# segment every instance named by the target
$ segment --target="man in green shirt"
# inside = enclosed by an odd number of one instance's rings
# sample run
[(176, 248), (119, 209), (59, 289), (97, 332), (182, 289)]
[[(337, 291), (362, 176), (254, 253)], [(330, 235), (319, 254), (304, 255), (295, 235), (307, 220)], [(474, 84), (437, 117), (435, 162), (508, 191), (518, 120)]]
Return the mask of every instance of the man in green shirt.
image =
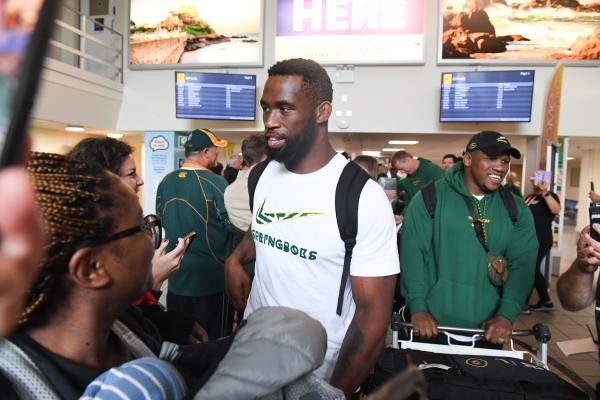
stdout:
[(424, 158), (415, 158), (408, 152), (402, 150), (395, 153), (392, 158), (392, 165), (400, 171), (407, 175), (405, 179), (398, 180), (397, 191), (398, 196), (404, 190), (406, 198), (406, 203), (409, 205), (410, 201), (419, 190), (430, 182), (438, 180), (444, 176), (444, 172), (439, 166)]
[[(482, 132), (471, 137), (463, 160), (450, 169), (444, 178), (435, 182), (436, 205), (433, 217), (428, 212), (422, 191), (416, 194), (405, 213), (401, 245), (401, 274), (402, 292), (409, 307), (415, 335), (429, 338), (438, 335), (436, 324), (469, 328), (485, 328), (485, 340), (493, 344), (503, 344), (511, 335), (513, 323), (521, 312), (525, 299), (532, 287), (538, 245), (532, 215), (521, 198), (506, 192), (514, 198), (516, 219), (513, 223), (499, 189), (510, 165), (510, 157), (520, 158), (520, 152), (511, 146), (507, 139), (497, 132)], [(509, 274), (494, 282), (491, 268), (498, 266), (498, 262), (504, 265)], [(476, 232), (473, 225), (474, 215), (484, 228)]]
[(218, 155), (218, 148), (227, 146), (227, 140), (219, 140), (209, 129), (201, 129), (190, 132), (185, 147), (185, 161), (182, 167), (166, 175), (158, 187), (156, 201), (157, 214), (161, 217), (170, 248), (177, 244), (177, 238), (185, 236), (191, 232), (196, 233), (181, 263), (180, 270), (171, 276), (168, 282), (167, 305), (168, 309), (195, 315), (200, 323), (206, 330), (210, 339), (221, 337), (224, 279), (224, 263), (230, 251), (230, 234), (232, 230), (224, 204), (223, 194), (227, 184), (224, 178), (211, 172), (209, 168), (215, 165)]
[[(415, 158), (408, 152), (402, 150), (397, 152), (392, 156), (391, 165), (399, 171), (407, 175), (404, 179), (397, 178), (397, 188), (396, 193), (399, 200), (402, 192), (405, 193), (404, 201), (407, 206), (418, 191), (430, 182), (438, 180), (444, 176), (444, 172), (440, 167), (428, 160), (423, 158)], [(395, 215), (396, 221), (398, 223), (402, 222), (402, 216)]]

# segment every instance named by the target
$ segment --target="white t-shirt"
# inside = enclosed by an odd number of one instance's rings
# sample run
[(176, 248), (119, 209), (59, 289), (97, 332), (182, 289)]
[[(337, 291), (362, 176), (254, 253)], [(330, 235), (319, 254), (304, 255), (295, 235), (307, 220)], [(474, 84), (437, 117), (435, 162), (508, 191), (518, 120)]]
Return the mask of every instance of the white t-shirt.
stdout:
[[(335, 213), (335, 191), (339, 177), (348, 160), (338, 153), (323, 169), (307, 174), (296, 174), (288, 171), (282, 163), (272, 161), (264, 171), (256, 187), (253, 206), (252, 233), (256, 248), (255, 275), (245, 313), (246, 317), (256, 309), (266, 306), (285, 306), (301, 310), (321, 322), (327, 332), (328, 340), (325, 361), (316, 373), (327, 380), (331, 377), (347, 329), (354, 315), (355, 308), (349, 278), (346, 288), (341, 317), (336, 314), (337, 303), (345, 250), (340, 236)], [(396, 241), (396, 232), (391, 206), (383, 190), (375, 181), (369, 180), (362, 191), (359, 203), (357, 243), (353, 252), (350, 270), (352, 276), (371, 277), (386, 276), (399, 273), (399, 262)]]

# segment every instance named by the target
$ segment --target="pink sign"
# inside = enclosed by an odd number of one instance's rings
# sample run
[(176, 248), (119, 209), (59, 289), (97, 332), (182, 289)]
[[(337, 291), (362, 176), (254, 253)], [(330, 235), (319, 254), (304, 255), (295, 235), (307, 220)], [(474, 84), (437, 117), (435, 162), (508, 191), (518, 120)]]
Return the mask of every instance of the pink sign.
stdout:
[(277, 36), (339, 35), (350, 34), (358, 35), (377, 34), (423, 34), (423, 24), (424, 0), (278, 0), (277, 17)]

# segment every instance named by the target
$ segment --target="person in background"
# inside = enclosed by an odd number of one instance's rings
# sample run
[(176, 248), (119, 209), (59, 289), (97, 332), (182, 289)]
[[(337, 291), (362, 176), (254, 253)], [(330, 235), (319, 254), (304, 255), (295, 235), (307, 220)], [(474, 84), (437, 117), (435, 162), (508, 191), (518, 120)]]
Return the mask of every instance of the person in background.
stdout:
[(360, 155), (355, 157), (353, 161), (359, 165), (363, 170), (365, 170), (371, 178), (376, 181), (378, 170), (378, 164), (377, 160), (373, 157), (365, 155)]
[(217, 161), (215, 164), (209, 167), (209, 170), (215, 174), (221, 176), (223, 176), (223, 164)]
[(598, 194), (594, 191), (590, 190), (588, 194), (588, 196), (591, 201), (596, 202), (600, 201), (600, 195)]
[(378, 164), (378, 168), (377, 181), (381, 178), (387, 178), (388, 176), (388, 169), (385, 165), (381, 164)]
[(250, 172), (254, 166), (267, 158), (267, 148), (265, 136), (262, 134), (255, 134), (244, 139), (241, 146), (243, 161), (243, 168), (239, 172), (236, 180), (225, 189), (224, 196), (224, 200), (228, 215), (231, 223), (244, 234), (250, 225), (252, 215), (249, 204), (248, 183), (248, 177)]
[(207, 330), (209, 339), (217, 339), (228, 332), (223, 316), (224, 312), (224, 263), (230, 252), (232, 228), (224, 204), (223, 194), (227, 184), (224, 178), (209, 171), (217, 162), (219, 149), (227, 146), (227, 140), (218, 139), (209, 129), (196, 129), (189, 134), (185, 147), (185, 161), (181, 168), (166, 175), (158, 186), (156, 200), (156, 210), (163, 222), (167, 238), (172, 243), (178, 238), (195, 231), (196, 235), (182, 261), (180, 270), (168, 278), (167, 309), (194, 315), (199, 323)]
[(444, 172), (446, 172), (451, 168), (458, 162), (458, 158), (453, 154), (446, 154), (443, 158), (442, 160), (441, 167)]
[[(171, 252), (165, 251), (170, 241), (164, 240), (155, 252), (152, 262), (152, 270), (153, 278), (152, 289), (134, 303), (142, 310), (145, 317), (155, 324), (163, 339), (176, 343), (184, 344), (207, 340), (207, 334), (203, 327), (196, 322), (194, 315), (173, 311), (165, 312), (164, 307), (157, 302), (162, 293), (161, 289), (164, 282), (168, 277), (179, 270), (181, 260), (190, 241), (178, 238), (178, 244)], [(142, 179), (138, 174), (136, 165), (132, 155), (134, 148), (125, 142), (106, 137), (107, 138), (85, 138), (75, 145), (68, 155), (81, 160), (94, 163), (114, 173), (137, 194), (144, 183)]]
[(228, 183), (229, 184), (235, 181), (239, 171), (242, 165), (242, 158), (238, 155), (233, 155), (227, 160), (227, 164), (223, 172), (223, 176)]
[[(537, 238), (539, 245), (536, 262), (534, 285), (539, 297), (539, 301), (534, 305), (528, 306), (531, 311), (549, 311), (554, 310), (554, 306), (550, 298), (546, 278), (541, 274), (542, 264), (542, 260), (549, 255), (553, 242), (552, 223), (556, 215), (560, 212), (561, 206), (558, 196), (553, 192), (549, 190), (549, 182), (541, 181), (536, 183), (532, 181), (534, 192), (529, 195), (524, 200), (533, 216)], [(527, 310), (528, 301), (525, 309)]]
[[(408, 206), (411, 200), (418, 191), (429, 183), (434, 182), (444, 176), (444, 172), (440, 167), (428, 160), (423, 158), (416, 158), (411, 154), (403, 150), (394, 153), (391, 163), (394, 168), (407, 175), (404, 179), (397, 178), (397, 186), (396, 191), (397, 197), (399, 200), (404, 192), (404, 207)], [(399, 224), (403, 222), (403, 216), (395, 214), (396, 223)]]
[(523, 196), (522, 191), (519, 184), (519, 180), (517, 174), (513, 171), (512, 171), (507, 174), (506, 181), (504, 185), (510, 191), (516, 195), (522, 198)]

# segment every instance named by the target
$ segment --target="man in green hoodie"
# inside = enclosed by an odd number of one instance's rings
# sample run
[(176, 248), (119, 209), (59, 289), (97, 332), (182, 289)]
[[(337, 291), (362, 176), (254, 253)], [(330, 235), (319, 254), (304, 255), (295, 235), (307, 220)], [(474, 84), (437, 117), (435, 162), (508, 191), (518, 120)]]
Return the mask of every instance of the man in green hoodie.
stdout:
[[(533, 283), (535, 261), (538, 247), (532, 216), (521, 198), (513, 195), (516, 206), (516, 219), (514, 224), (499, 190), (510, 164), (510, 157), (520, 158), (520, 152), (511, 146), (507, 139), (499, 133), (486, 131), (474, 135), (468, 143), (464, 159), (449, 170), (445, 178), (435, 181), (436, 205), (433, 217), (428, 212), (422, 192), (416, 194), (405, 213), (401, 247), (401, 273), (402, 291), (410, 310), (415, 335), (428, 338), (438, 335), (437, 324), (450, 326), (485, 329), (485, 339), (492, 344), (502, 345), (511, 335), (513, 323), (519, 314)], [(505, 265), (508, 272), (493, 283), (493, 267), (499, 264)], [(477, 233), (474, 228), (474, 216), (483, 228)]]

